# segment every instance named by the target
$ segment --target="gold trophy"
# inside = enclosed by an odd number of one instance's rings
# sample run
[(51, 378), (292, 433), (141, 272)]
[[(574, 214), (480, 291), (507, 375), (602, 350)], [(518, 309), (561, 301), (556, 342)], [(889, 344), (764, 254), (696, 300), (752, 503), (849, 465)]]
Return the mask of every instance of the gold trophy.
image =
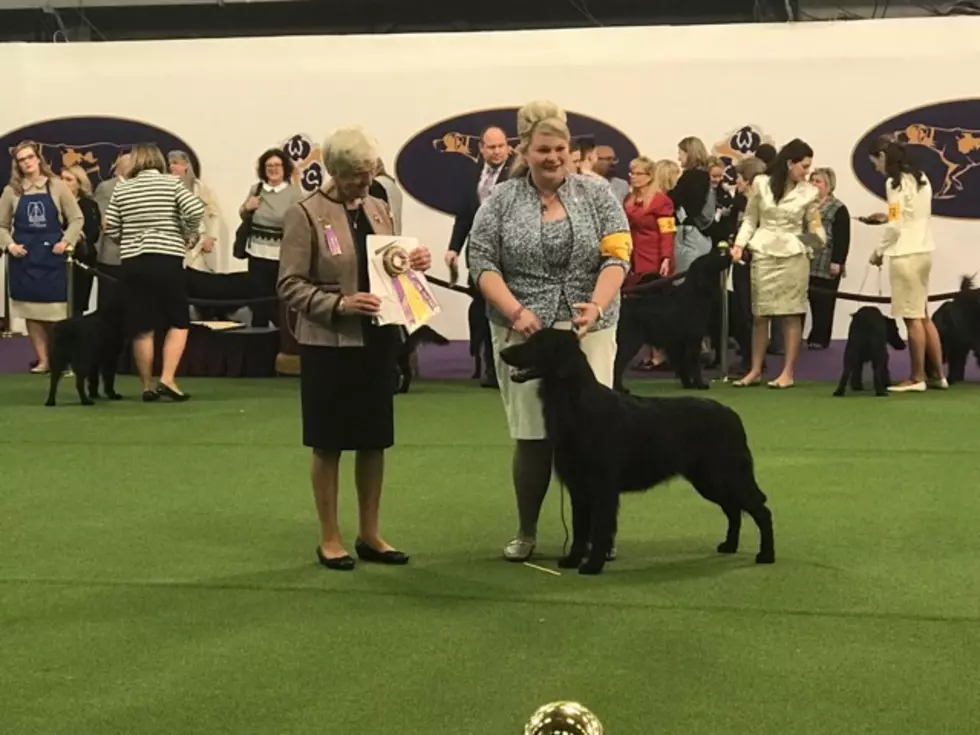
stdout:
[(560, 701), (547, 704), (539, 708), (532, 716), (526, 725), (524, 731), (524, 735), (604, 735), (604, 730), (602, 724), (594, 714), (580, 703), (568, 701)]

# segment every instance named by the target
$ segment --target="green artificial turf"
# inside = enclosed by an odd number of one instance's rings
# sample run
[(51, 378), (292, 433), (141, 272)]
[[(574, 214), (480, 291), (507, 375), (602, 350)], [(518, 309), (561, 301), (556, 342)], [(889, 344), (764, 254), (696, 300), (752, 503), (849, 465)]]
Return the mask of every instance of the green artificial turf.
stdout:
[[(188, 405), (121, 403), (82, 409), (65, 382), (59, 409), (43, 408), (45, 378), (0, 377), (0, 732), (4, 735), (219, 735), (336, 735), (383, 732), (401, 735), (518, 735), (532, 710), (553, 699), (578, 699), (598, 713), (610, 735), (976, 734), (980, 717), (980, 551), (977, 435), (980, 428), (980, 391), (973, 385), (925, 395), (831, 398), (832, 385), (806, 385), (787, 392), (716, 385), (710, 394), (739, 410), (747, 426), (760, 480), (774, 511), (777, 564), (754, 566), (757, 530), (746, 520), (741, 553), (729, 558), (713, 553), (726, 528), (723, 514), (680, 481), (622, 503), (618, 559), (598, 578), (550, 574), (503, 561), (499, 554), (515, 527), (507, 435), (498, 395), (469, 384), (420, 382), (397, 400), (397, 447), (389, 453), (382, 526), (389, 541), (413, 554), (406, 569), (361, 565), (352, 573), (331, 572), (316, 565), (317, 530), (308, 482), (308, 454), (300, 445), (297, 381), (187, 380)], [(564, 539), (556, 485), (542, 514), (538, 563), (551, 569)], [(349, 543), (356, 533), (351, 464), (344, 460), (341, 516)], [(677, 395), (673, 383), (647, 384), (640, 391)], [(121, 390), (136, 395), (133, 378), (123, 378)]]

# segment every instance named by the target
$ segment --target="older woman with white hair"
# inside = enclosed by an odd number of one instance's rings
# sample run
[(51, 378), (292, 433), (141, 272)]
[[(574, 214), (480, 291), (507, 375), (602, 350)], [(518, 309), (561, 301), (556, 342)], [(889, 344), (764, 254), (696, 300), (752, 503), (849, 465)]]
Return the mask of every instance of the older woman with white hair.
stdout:
[[(569, 172), (570, 134), (564, 110), (549, 102), (532, 102), (517, 112), (518, 154), (511, 178), (495, 187), (478, 212), (470, 236), (469, 272), (488, 302), (492, 341), (500, 388), (511, 436), (516, 442), (512, 471), (519, 519), (518, 535), (504, 549), (504, 557), (512, 562), (529, 559), (536, 546), (538, 515), (551, 480), (553, 453), (545, 428), (537, 381), (512, 382), (509, 368), (500, 360), (500, 351), (509, 343), (523, 340), (544, 327), (576, 329), (581, 347), (599, 381), (610, 388), (613, 383), (620, 290), (631, 263), (632, 240), (625, 210), (604, 180)], [(592, 554), (611, 555), (613, 549), (592, 549)], [(565, 564), (577, 564), (579, 560), (567, 559)]]
[[(380, 310), (380, 300), (369, 291), (367, 235), (394, 235), (393, 216), (384, 202), (368, 193), (377, 172), (378, 148), (372, 138), (359, 128), (344, 128), (331, 135), (322, 146), (323, 162), (330, 178), (320, 189), (287, 210), (283, 223), (278, 292), (284, 303), (297, 312), (295, 335), (301, 349), (301, 407), (304, 445), (312, 449), (311, 480), (322, 533), (316, 557), (328, 569), (351, 570), (356, 564), (343, 545), (337, 517), (340, 456), (345, 449), (355, 451), (355, 479), (359, 503), (359, 532), (354, 549), (361, 560), (387, 564), (406, 564), (410, 558), (387, 543), (380, 534), (379, 511), (384, 469), (384, 451), (394, 444), (393, 403), (393, 377), (400, 334), (398, 326), (377, 326), (372, 319)], [(428, 249), (420, 247), (409, 253), (409, 266), (416, 270), (427, 270), (432, 262)]]

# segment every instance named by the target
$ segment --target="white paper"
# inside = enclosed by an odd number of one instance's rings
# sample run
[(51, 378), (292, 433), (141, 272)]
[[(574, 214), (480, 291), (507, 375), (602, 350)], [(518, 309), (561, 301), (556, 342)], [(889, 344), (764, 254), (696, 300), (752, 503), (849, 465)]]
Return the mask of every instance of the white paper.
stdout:
[(409, 252), (418, 247), (418, 240), (411, 237), (368, 235), (367, 240), (370, 292), (381, 300), (381, 309), (374, 322), (380, 325), (397, 325), (405, 327), (410, 334), (439, 314), (441, 310), (423, 273), (407, 268), (407, 257)]

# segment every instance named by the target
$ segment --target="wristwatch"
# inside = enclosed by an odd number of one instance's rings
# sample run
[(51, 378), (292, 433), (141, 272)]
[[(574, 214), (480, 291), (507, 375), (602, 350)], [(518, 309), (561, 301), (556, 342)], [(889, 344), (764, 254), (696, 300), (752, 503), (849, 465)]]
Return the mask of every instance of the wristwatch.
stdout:
[(594, 301), (592, 301), (588, 302), (595, 306), (598, 312), (598, 319), (600, 320), (604, 317), (604, 312), (602, 308), (598, 303)]

